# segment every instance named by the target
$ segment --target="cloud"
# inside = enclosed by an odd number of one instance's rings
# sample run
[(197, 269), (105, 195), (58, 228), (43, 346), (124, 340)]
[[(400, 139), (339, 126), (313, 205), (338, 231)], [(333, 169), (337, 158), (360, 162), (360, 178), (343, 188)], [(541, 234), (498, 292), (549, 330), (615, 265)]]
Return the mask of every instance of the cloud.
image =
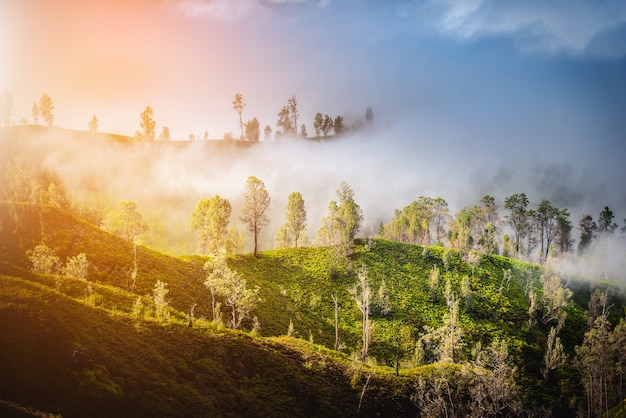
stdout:
[(311, 4), (319, 6), (326, 6), (331, 0), (184, 0), (179, 3), (180, 9), (189, 17), (205, 17), (213, 19), (229, 21), (236, 21), (250, 15), (255, 15), (260, 12), (263, 6), (283, 6), (297, 4)]
[[(594, 52), (587, 47), (603, 34), (614, 31), (626, 22), (626, 3), (618, 0), (597, 1), (593, 0), (556, 0), (547, 2), (540, 0), (470, 0), (461, 2), (449, 0), (430, 0), (426, 4), (428, 10), (434, 15), (438, 29), (444, 33), (460, 39), (469, 40), (481, 38), (502, 36), (514, 39), (523, 49), (541, 52), (565, 52), (573, 54), (582, 54)], [(602, 55), (607, 56), (624, 55), (626, 51), (626, 38), (612, 37), (611, 42), (602, 42)]]

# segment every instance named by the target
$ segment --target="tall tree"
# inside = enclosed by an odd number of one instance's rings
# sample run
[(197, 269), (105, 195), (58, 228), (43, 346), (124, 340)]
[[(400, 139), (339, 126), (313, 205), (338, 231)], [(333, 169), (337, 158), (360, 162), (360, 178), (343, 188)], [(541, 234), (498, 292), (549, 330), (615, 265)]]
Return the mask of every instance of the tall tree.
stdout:
[(332, 131), (334, 127), (334, 123), (333, 119), (329, 116), (328, 115), (324, 115), (323, 121), (321, 126), (320, 129), (323, 134), (325, 137)]
[(232, 103), (233, 107), (234, 110), (238, 113), (239, 119), (239, 123), (241, 134), (240, 139), (243, 140), (244, 138), (243, 123), (242, 116), (242, 112), (246, 104), (244, 103), (243, 98), (241, 93), (236, 93), (235, 97)]
[(94, 133), (98, 131), (98, 122), (99, 122), (95, 114), (94, 114), (92, 118), (89, 122), (89, 132)]
[(246, 122), (245, 127), (245, 137), (246, 141), (254, 142), (258, 142), (260, 137), (260, 127), (258, 119), (256, 117)]
[(573, 228), (570, 218), (570, 215), (567, 208), (565, 208), (558, 211), (556, 215), (556, 245), (560, 254), (564, 254), (570, 251), (573, 244), (573, 241), (571, 236), (571, 232)]
[(254, 176), (250, 176), (247, 180), (246, 187), (244, 194), (244, 206), (242, 207), (240, 219), (244, 224), (249, 232), (253, 235), (254, 243), (254, 256), (258, 256), (258, 236), (262, 228), (269, 223), (269, 219), (266, 213), (270, 204), (270, 197), (263, 182)]
[(354, 199), (354, 193), (349, 184), (345, 182), (341, 182), (337, 193), (339, 200), (338, 208), (336, 216), (336, 221), (339, 227), (341, 240), (340, 244), (343, 248), (346, 255), (350, 253), (354, 239), (360, 229), (363, 218), (363, 214), (361, 209)]
[(358, 281), (350, 289), (350, 293), (354, 299), (361, 314), (362, 318), (362, 340), (361, 361), (365, 361), (367, 357), (369, 349), (369, 344), (371, 340), (370, 311), (370, 306), (372, 299), (372, 294), (371, 287), (369, 286), (367, 270), (364, 267), (358, 270)]
[(153, 118), (153, 109), (148, 105), (145, 110), (141, 113), (140, 118), (140, 126), (142, 130), (140, 134), (141, 139), (147, 141), (154, 141), (156, 134), (156, 123)]
[(276, 135), (278, 137), (293, 135), (296, 128), (291, 117), (289, 107), (287, 106), (283, 106), (278, 114), (278, 118), (276, 126), (277, 130)]
[(231, 203), (227, 200), (217, 195), (212, 198), (202, 198), (197, 204), (195, 209), (192, 214), (191, 226), (193, 230), (199, 231), (198, 248), (204, 254), (209, 253), (216, 254), (221, 250), (226, 248), (226, 241), (228, 237), (228, 226), (231, 213)]
[(506, 216), (507, 223), (512, 229), (514, 234), (515, 248), (516, 254), (519, 255), (522, 249), (522, 245), (523, 239), (527, 236), (529, 227), (529, 218), (527, 209), (529, 201), (524, 193), (514, 194), (506, 198), (505, 199), (504, 208), (509, 210), (509, 215)]
[(8, 127), (12, 126), (13, 111), (14, 103), (14, 97), (12, 93), (8, 89), (4, 89), (3, 93), (0, 97), (0, 118), (2, 121), (4, 127)]
[(298, 108), (297, 105), (298, 105), (297, 100), (295, 95), (292, 95), (288, 100), (288, 104), (287, 106), (289, 111), (289, 115), (293, 123), (292, 124), (294, 132), (296, 139), (298, 135), (297, 130), (297, 121), (299, 114)]
[(610, 210), (608, 206), (605, 206), (603, 210), (600, 212), (597, 225), (597, 231), (600, 236), (611, 234), (617, 229), (618, 225), (613, 222), (614, 215), (612, 211)]
[(579, 228), (581, 232), (578, 247), (578, 252), (581, 253), (585, 251), (589, 246), (593, 240), (596, 236), (597, 226), (591, 215), (587, 214), (580, 219), (579, 224)]
[(113, 232), (132, 243), (133, 247), (133, 270), (131, 273), (131, 291), (134, 291), (138, 271), (137, 254), (137, 242), (139, 237), (143, 234), (148, 231), (148, 226), (143, 220), (142, 215), (138, 212), (136, 203), (131, 201), (122, 201), (118, 203), (118, 211), (113, 222)]
[(307, 215), (303, 198), (299, 192), (294, 192), (289, 195), (287, 205), (286, 222), (284, 225), (284, 229), (286, 236), (288, 242), (296, 248), (298, 247), (298, 243), (302, 234), (306, 231)]
[(271, 125), (266, 125), (266, 126), (264, 129), (264, 139), (265, 141), (269, 141), (271, 137), (272, 129), (270, 126)]
[(549, 200), (543, 199), (533, 213), (535, 222), (539, 233), (539, 237), (541, 252), (540, 262), (544, 263), (547, 259), (549, 253), (549, 249), (554, 239), (557, 232), (557, 221), (558, 209), (553, 206)]
[(54, 116), (53, 112), (54, 108), (52, 100), (48, 95), (44, 93), (41, 97), (39, 101), (39, 110), (44, 122), (48, 126), (53, 126)]
[(324, 118), (322, 114), (318, 112), (315, 116), (314, 119), (313, 125), (315, 130), (316, 136), (320, 137), (321, 130), (324, 122)]

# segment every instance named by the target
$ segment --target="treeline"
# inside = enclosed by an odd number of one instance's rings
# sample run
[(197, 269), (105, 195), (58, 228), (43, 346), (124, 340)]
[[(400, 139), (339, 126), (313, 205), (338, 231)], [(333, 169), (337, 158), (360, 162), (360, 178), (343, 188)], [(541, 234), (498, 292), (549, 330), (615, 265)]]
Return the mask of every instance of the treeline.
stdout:
[[(574, 248), (574, 229), (568, 208), (558, 208), (547, 199), (542, 199), (534, 209), (524, 192), (505, 197), (503, 208), (505, 212), (502, 216), (493, 196), (487, 195), (481, 198), (477, 204), (463, 207), (457, 214), (451, 216), (446, 200), (440, 197), (434, 198), (422, 196), (401, 210), (396, 210), (392, 219), (386, 223), (381, 223), (378, 232), (382, 237), (400, 242), (447, 246), (465, 251), (473, 250), (489, 254), (495, 254), (543, 263), (550, 257), (556, 257), (572, 252)], [(594, 240), (614, 234), (618, 227), (614, 220), (615, 216), (609, 207), (605, 206), (598, 216), (596, 222), (591, 214), (586, 214), (577, 222), (580, 233), (577, 249), (579, 253), (584, 252)], [(626, 218), (620, 231), (626, 234)]]
[[(364, 114), (365, 123), (359, 119), (354, 120), (349, 126), (344, 120), (344, 116), (340, 115), (334, 117), (317, 112), (312, 121), (316, 138), (341, 135), (351, 131), (356, 131), (373, 122), (374, 116), (372, 108), (368, 107)], [(299, 111), (296, 96), (292, 95), (278, 113), (275, 126), (274, 139), (287, 138), (308, 138), (309, 134), (305, 122), (298, 126)], [(254, 117), (244, 122), (243, 113), (246, 104), (241, 93), (236, 93), (232, 105), (239, 118), (239, 135), (229, 132), (224, 133), (222, 139), (255, 142), (259, 141), (261, 137), (261, 125), (258, 119)], [(147, 106), (139, 116), (139, 129), (134, 132), (134, 139), (138, 141), (171, 141), (170, 127), (163, 125), (157, 136), (157, 124), (154, 118), (154, 111), (151, 106)], [(52, 99), (45, 93), (32, 105), (32, 123), (38, 125), (42, 122), (47, 126), (53, 126), (54, 118), (54, 107)], [(14, 102), (14, 95), (6, 89), (0, 95), (0, 122), (6, 127), (13, 126)], [(88, 123), (88, 132), (97, 132), (99, 121), (95, 113)], [(272, 140), (273, 129), (268, 123), (263, 130), (264, 140), (268, 141)], [(209, 134), (206, 130), (203, 135), (197, 134), (189, 134), (188, 140), (209, 140)], [(25, 118), (21, 118), (20, 124), (25, 125), (30, 122)]]

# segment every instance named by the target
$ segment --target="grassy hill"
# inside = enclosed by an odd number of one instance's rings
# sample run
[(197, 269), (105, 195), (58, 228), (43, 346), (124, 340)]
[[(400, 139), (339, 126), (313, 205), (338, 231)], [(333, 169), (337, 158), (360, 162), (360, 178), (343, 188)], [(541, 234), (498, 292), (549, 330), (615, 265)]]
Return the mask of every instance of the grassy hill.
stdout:
[[(573, 366), (562, 367), (547, 388), (540, 372), (550, 323), (528, 327), (529, 288), (541, 292), (542, 267), (497, 256), (470, 255), (449, 249), (402, 244), (383, 240), (360, 240), (347, 262), (331, 248), (306, 248), (265, 251), (257, 259), (251, 255), (230, 256), (227, 264), (245, 278), (250, 286), (259, 286), (261, 302), (252, 314), (259, 319), (261, 337), (247, 331), (233, 331), (210, 324), (210, 295), (205, 286), (204, 256), (174, 257), (139, 246), (136, 291), (129, 292), (132, 244), (58, 209), (0, 202), (0, 370), (0, 409), (19, 417), (23, 407), (65, 416), (367, 416), (414, 416), (419, 413), (412, 399), (418, 380), (434, 373), (433, 365), (420, 366), (415, 357), (415, 342), (428, 330), (442, 326), (447, 309), (446, 286), (459, 299), (459, 321), (463, 334), (459, 361), (471, 362), (479, 342), (484, 348), (495, 338), (506, 339), (516, 370), (516, 377), (527, 410), (544, 405), (565, 412), (571, 400), (583, 395)], [(376, 358), (378, 366), (363, 366), (351, 355), (360, 349), (360, 314), (350, 292), (360, 268), (366, 268), (371, 289), (377, 293), (384, 279), (392, 309), (386, 314), (375, 311), (370, 355)], [(63, 260), (84, 252), (90, 263), (88, 280), (32, 273), (26, 253), (43, 240)], [(148, 302), (157, 279), (168, 284), (172, 318), (164, 325), (151, 318), (133, 319), (133, 304), (140, 295)], [(589, 288), (584, 287), (577, 291), (560, 335), (569, 356), (582, 341)], [(341, 352), (332, 351), (335, 336), (333, 295), (338, 298)], [(620, 290), (615, 288), (611, 301), (618, 317), (623, 310)], [(434, 292), (429, 279), (435, 265), (440, 273), (440, 285)], [(189, 328), (187, 312), (196, 303), (196, 323)], [(460, 298), (468, 282), (472, 297)], [(285, 337), (291, 321), (295, 338)], [(396, 360), (400, 365), (400, 376), (394, 376)], [(244, 330), (252, 329), (250, 320), (243, 323)], [(17, 224), (11, 211), (19, 213)]]

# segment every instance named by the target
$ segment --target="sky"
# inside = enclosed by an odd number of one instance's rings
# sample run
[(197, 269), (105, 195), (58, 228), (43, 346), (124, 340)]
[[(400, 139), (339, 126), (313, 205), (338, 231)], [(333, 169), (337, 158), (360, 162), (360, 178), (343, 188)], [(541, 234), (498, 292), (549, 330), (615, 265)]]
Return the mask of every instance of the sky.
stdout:
[[(622, 0), (387, 0), (0, 0), (0, 88), (7, 88), (15, 97), (14, 120), (31, 119), (31, 106), (44, 92), (54, 100), (55, 126), (86, 130), (94, 113), (99, 120), (99, 130), (131, 136), (139, 129), (139, 114), (151, 105), (158, 130), (168, 125), (173, 139), (187, 139), (190, 134), (218, 139), (240, 127), (232, 103), (236, 92), (244, 95), (243, 121), (254, 118), (276, 130), (277, 114), (293, 94), (297, 98), (301, 122), (312, 132), (314, 114), (342, 115), (348, 123), (363, 119), (367, 107), (373, 108), (375, 130), (345, 140), (337, 149), (317, 148), (315, 153), (295, 160), (294, 164), (308, 164), (335, 175), (326, 187), (332, 191), (343, 180), (350, 182), (376, 219), (415, 200), (419, 195), (444, 196), (456, 210), (488, 193), (501, 200), (512, 193), (527, 192), (532, 202), (547, 197), (557, 205), (570, 207), (574, 215), (600, 212), (605, 205), (611, 206), (619, 223), (626, 215), (626, 4)], [(262, 169), (278, 183), (285, 177)], [(381, 198), (391, 207), (382, 209)]]

